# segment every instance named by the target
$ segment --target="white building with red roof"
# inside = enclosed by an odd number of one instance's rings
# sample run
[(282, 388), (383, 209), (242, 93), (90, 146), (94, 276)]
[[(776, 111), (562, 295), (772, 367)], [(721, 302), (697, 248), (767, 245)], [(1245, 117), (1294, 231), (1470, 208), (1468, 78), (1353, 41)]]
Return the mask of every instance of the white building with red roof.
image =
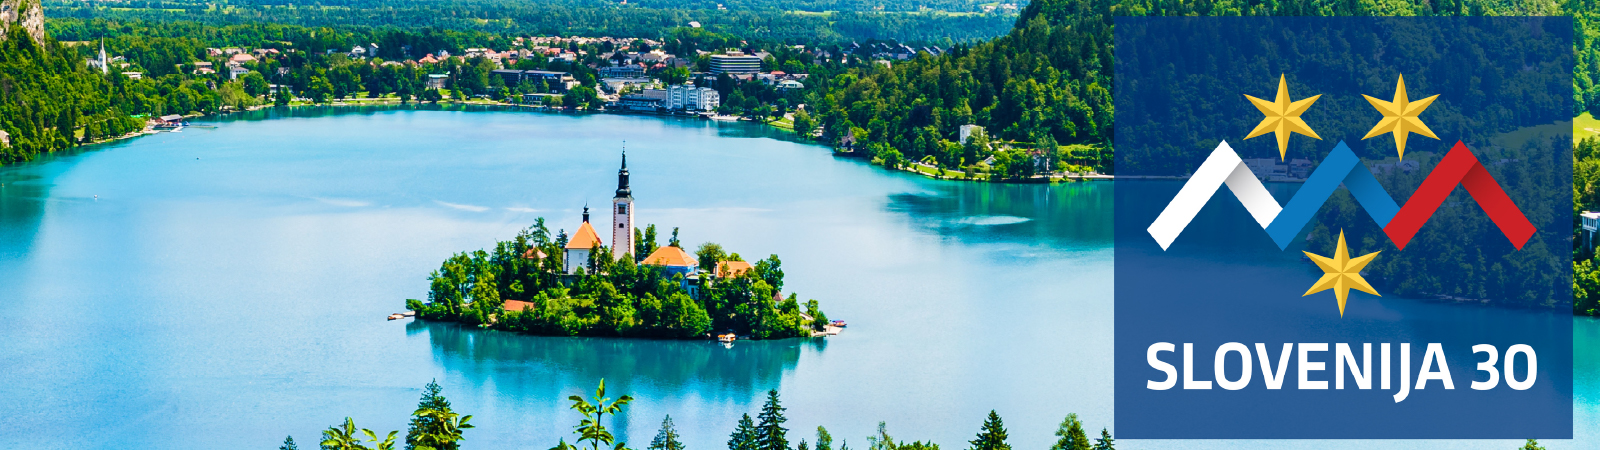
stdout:
[(581, 226), (571, 237), (564, 249), (564, 271), (569, 274), (576, 274), (579, 268), (588, 269), (587, 265), (592, 252), (604, 245), (596, 232), (589, 222), (589, 211), (587, 205), (583, 211)]

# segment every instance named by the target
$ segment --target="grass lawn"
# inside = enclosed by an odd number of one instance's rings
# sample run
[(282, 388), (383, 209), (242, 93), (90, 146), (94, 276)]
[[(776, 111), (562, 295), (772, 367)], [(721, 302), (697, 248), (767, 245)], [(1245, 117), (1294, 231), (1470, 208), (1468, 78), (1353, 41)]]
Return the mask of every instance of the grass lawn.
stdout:
[(768, 123), (773, 126), (787, 130), (793, 131), (793, 122), (790, 118), (785, 117)]
[(1573, 119), (1573, 135), (1575, 140), (1579, 140), (1590, 137), (1600, 136), (1600, 119), (1596, 119), (1590, 113), (1586, 112)]

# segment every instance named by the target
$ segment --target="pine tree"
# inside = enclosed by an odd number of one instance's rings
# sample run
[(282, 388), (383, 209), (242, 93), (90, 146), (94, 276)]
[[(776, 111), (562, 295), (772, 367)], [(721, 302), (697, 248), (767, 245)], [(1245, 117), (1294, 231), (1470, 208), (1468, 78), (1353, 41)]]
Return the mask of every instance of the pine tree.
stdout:
[(1108, 430), (1102, 427), (1101, 437), (1097, 439), (1093, 450), (1114, 450), (1114, 446), (1113, 444), (1114, 440)]
[(1057, 430), (1055, 435), (1059, 437), (1058, 441), (1051, 447), (1051, 450), (1091, 450), (1091, 444), (1089, 439), (1083, 430), (1081, 421), (1075, 413), (1068, 414)]
[(744, 414), (739, 423), (736, 429), (732, 434), (728, 443), (729, 450), (757, 450), (757, 438), (758, 432), (753, 422), (748, 414)]
[(983, 425), (981, 430), (976, 439), (970, 442), (972, 445), (971, 450), (1011, 450), (1010, 445), (1005, 442), (1007, 435), (1000, 416), (992, 409)]
[(298, 450), (297, 445), (292, 437), (293, 436), (286, 436), (286, 438), (279, 450)]
[(1518, 450), (1545, 450), (1545, 448), (1538, 445), (1537, 439), (1528, 439), (1523, 447)]
[(669, 414), (664, 420), (660, 429), (648, 448), (650, 450), (683, 450), (684, 446), (679, 440), (679, 435), (675, 428)]
[[(432, 380), (425, 388), (418, 405), (417, 412), (428, 410), (439, 411), (450, 411), (450, 404), (446, 398), (441, 395), (442, 387), (437, 384), (436, 380)], [(420, 437), (434, 429), (437, 425), (431, 416), (419, 415), (414, 413), (406, 437), (406, 448), (410, 450), (415, 448)]]
[(823, 426), (818, 426), (817, 431), (817, 438), (815, 448), (814, 450), (832, 450), (832, 440), (831, 435)]
[(757, 445), (757, 450), (788, 450), (788, 442), (785, 436), (787, 429), (780, 426), (787, 421), (782, 412), (787, 410), (780, 405), (779, 396), (776, 390), (769, 390), (767, 399), (758, 417), (760, 421), (758, 428)]

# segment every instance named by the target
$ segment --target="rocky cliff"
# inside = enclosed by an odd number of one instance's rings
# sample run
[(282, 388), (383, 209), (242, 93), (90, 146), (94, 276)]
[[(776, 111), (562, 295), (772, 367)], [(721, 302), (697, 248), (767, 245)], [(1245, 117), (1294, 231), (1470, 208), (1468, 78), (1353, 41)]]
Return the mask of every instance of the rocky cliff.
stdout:
[[(0, 0), (0, 31), (8, 30), (15, 25), (21, 26), (31, 37), (34, 41), (43, 43), (44, 37), (44, 16), (41, 2), (37, 0)], [(0, 32), (0, 40), (6, 39), (8, 33)]]

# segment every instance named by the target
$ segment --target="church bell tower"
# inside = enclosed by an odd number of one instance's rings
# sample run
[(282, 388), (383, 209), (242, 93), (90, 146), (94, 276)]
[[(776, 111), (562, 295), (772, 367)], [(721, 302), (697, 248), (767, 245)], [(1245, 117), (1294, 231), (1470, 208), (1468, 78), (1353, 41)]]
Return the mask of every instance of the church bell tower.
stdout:
[[(625, 254), (632, 254), (635, 250), (635, 244), (633, 232), (633, 199), (629, 185), (629, 172), (626, 166), (626, 154), (624, 146), (622, 157), (622, 163), (618, 175), (618, 185), (613, 202), (612, 212), (614, 217), (613, 234), (612, 240), (613, 244), (612, 251), (615, 257), (619, 259)], [(634, 255), (635, 260), (646, 255)]]

